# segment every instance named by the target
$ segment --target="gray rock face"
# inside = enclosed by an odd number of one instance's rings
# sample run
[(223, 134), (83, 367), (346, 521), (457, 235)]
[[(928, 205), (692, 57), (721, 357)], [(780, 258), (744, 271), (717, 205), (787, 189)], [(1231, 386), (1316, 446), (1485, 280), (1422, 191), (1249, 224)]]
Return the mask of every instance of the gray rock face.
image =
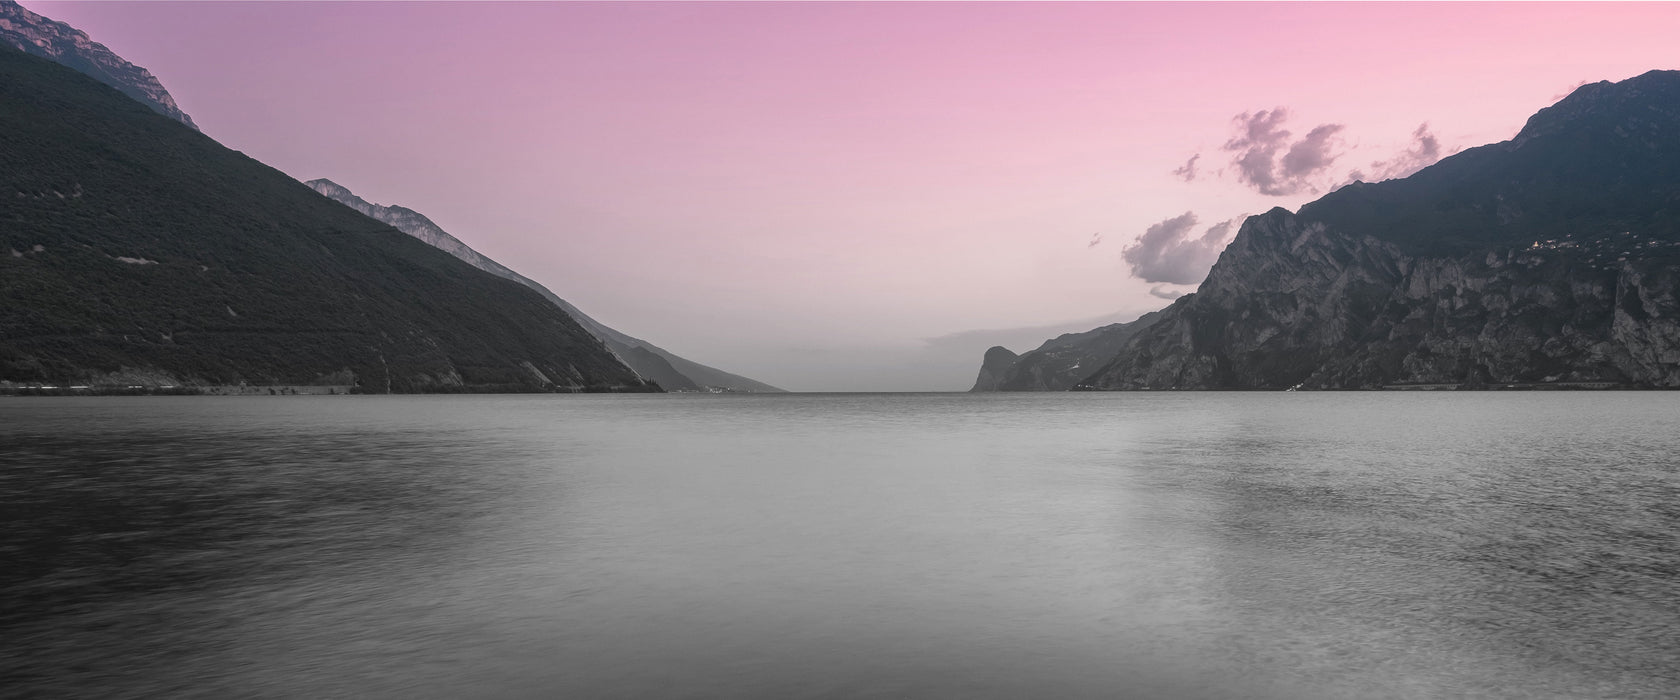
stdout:
[(1109, 363), (1081, 383), (1097, 389), (1344, 389), (1430, 385), (1474, 387), (1505, 385), (1680, 388), (1680, 208), (1680, 72), (1654, 71), (1623, 82), (1589, 84), (1540, 113), (1511, 141), (1470, 149), (1403, 180), (1348, 186), (1303, 207), (1298, 215), (1279, 209), (1248, 219), (1196, 293), (1175, 301), (1154, 325), (1128, 340)]
[(1280, 209), (1249, 219), (1196, 294), (1183, 297), (1162, 313), (1161, 320), (1123, 346), (1113, 361), (1083, 383), (1098, 389), (1338, 389), (1430, 384), (1475, 386), (1505, 384), (1611, 384), (1680, 388), (1680, 306), (1674, 293), (1680, 276), (1670, 257), (1680, 243), (1627, 236), (1625, 246), (1655, 253), (1611, 262), (1583, 252), (1580, 245), (1547, 244), (1446, 257), (1413, 257), (1384, 241), (1333, 230)]
[(994, 352), (1004, 348), (994, 348), (988, 351), (977, 382), (972, 391), (1065, 391), (1072, 388), (1093, 371), (1112, 359), (1131, 338), (1154, 323), (1160, 316), (1160, 312), (1152, 312), (1130, 322), (1112, 324), (1081, 333), (1065, 334), (1047, 341), (1038, 348), (1018, 356), (1010, 353), (1007, 358)]
[(983, 362), (971, 392), (982, 392), (997, 391), (997, 385), (1001, 381), (1003, 373), (1019, 357), (1014, 352), (1000, 346), (995, 346), (988, 349), (984, 355)]
[(178, 107), (172, 97), (150, 72), (123, 59), (101, 44), (92, 41), (87, 34), (67, 24), (49, 19), (30, 11), (11, 0), (0, 0), (0, 41), (31, 54), (43, 57), (74, 69), (118, 90), (123, 94), (148, 106), (157, 112), (197, 129), (191, 118)]
[(643, 340), (623, 334), (593, 319), (540, 284), (481, 254), (442, 229), (426, 217), (410, 209), (398, 206), (383, 206), (368, 202), (347, 189), (327, 179), (316, 179), (305, 183), (316, 191), (369, 217), (387, 224), (482, 270), (531, 288), (579, 322), (585, 329), (598, 338), (623, 362), (644, 378), (654, 381), (668, 391), (783, 392), (778, 388), (687, 360)]

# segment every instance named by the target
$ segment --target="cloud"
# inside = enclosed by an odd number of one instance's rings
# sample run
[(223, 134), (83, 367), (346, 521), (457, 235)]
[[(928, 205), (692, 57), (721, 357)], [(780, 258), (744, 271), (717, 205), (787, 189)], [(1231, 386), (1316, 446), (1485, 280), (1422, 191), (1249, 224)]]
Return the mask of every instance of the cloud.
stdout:
[(1280, 174), (1287, 180), (1295, 180), (1315, 174), (1328, 168), (1339, 155), (1331, 152), (1337, 144), (1333, 141), (1334, 136), (1346, 128), (1342, 125), (1326, 124), (1313, 128), (1305, 138), (1291, 146), (1283, 158)]
[(1365, 171), (1357, 170), (1350, 171), (1345, 184), (1355, 181), (1379, 182), (1385, 180), (1406, 177), (1440, 160), (1443, 154), (1439, 140), (1430, 130), (1426, 121), (1413, 132), (1411, 143), (1406, 149), (1389, 159), (1372, 162), (1369, 176)]
[(1198, 153), (1191, 156), (1184, 166), (1172, 171), (1174, 175), (1179, 177), (1186, 182), (1191, 182), (1195, 180), (1198, 174), (1196, 167), (1197, 162), (1202, 155)]
[(1193, 212), (1186, 213), (1152, 225), (1130, 245), (1122, 249), (1122, 257), (1129, 265), (1134, 276), (1147, 282), (1175, 284), (1197, 284), (1202, 280), (1225, 246), (1229, 235), (1240, 219), (1221, 222), (1210, 227), (1200, 236), (1194, 236), (1193, 230), (1199, 220)]
[(1326, 171), (1341, 154), (1336, 151), (1342, 146), (1336, 136), (1346, 128), (1339, 124), (1324, 124), (1313, 128), (1304, 138), (1291, 142), (1292, 133), (1283, 127), (1288, 115), (1287, 109), (1281, 108), (1241, 114), (1234, 118), (1238, 133), (1224, 145), (1223, 150), (1234, 154), (1231, 163), (1236, 169), (1240, 180), (1262, 194), (1273, 196), (1282, 196), (1318, 191), (1313, 182), (1314, 177)]
[(1148, 293), (1153, 296), (1163, 299), (1170, 300), (1175, 300), (1186, 293), (1179, 291), (1167, 288), (1167, 285), (1156, 285), (1150, 289)]
[(1551, 101), (1554, 103), (1568, 96), (1580, 88), (1593, 82), (1589, 80), (1583, 80), (1576, 83), (1567, 90), (1562, 93), (1552, 96)]

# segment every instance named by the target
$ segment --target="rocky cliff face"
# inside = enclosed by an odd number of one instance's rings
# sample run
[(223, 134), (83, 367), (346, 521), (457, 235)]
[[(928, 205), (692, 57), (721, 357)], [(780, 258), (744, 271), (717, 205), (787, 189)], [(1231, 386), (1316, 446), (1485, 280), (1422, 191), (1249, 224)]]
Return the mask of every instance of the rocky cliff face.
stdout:
[(172, 97), (154, 76), (145, 69), (128, 62), (99, 43), (92, 41), (87, 34), (64, 23), (51, 20), (28, 10), (12, 0), (0, 0), (0, 43), (8, 44), (18, 49), (65, 65), (117, 89), (121, 93), (146, 105), (155, 111), (197, 129), (191, 118), (178, 107)]
[(387, 224), (480, 269), (507, 279), (512, 279), (528, 286), (541, 289), (539, 285), (478, 252), (440, 228), (428, 218), (413, 210), (398, 206), (383, 206), (371, 203), (357, 196), (349, 189), (323, 178), (304, 183), (316, 191), (369, 217)]
[[(1607, 383), (1680, 387), (1680, 306), (1675, 299), (1676, 271), (1667, 255), (1596, 263), (1573, 247), (1516, 248), (1452, 257), (1411, 257), (1391, 243), (1342, 233), (1279, 210), (1250, 219), (1199, 291), (1168, 308), (1162, 321), (1120, 350), (1115, 359), (1083, 384), (1102, 389), (1187, 389), (1376, 388), (1405, 384)], [(1674, 243), (1658, 242), (1660, 253), (1672, 251)]]
[(972, 391), (1066, 391), (1114, 357), (1131, 338), (1154, 323), (1160, 316), (1160, 312), (1152, 312), (1130, 322), (1112, 324), (1081, 333), (1065, 334), (1047, 341), (1038, 348), (1018, 356), (1001, 347), (988, 350), (978, 379)]
[(1653, 72), (1624, 82), (1590, 85), (1535, 116), (1514, 140), (1464, 152), (1404, 180), (1349, 186), (1303, 208), (1298, 215), (1279, 209), (1248, 219), (1196, 293), (1175, 301), (1154, 325), (1127, 341), (1110, 362), (1081, 383), (1085, 389), (1250, 389), (1529, 385), (1600, 387), (1605, 385), (1680, 388), (1680, 112), (1680, 72)]
[(368, 202), (341, 185), (324, 178), (305, 183), (316, 191), (369, 217), (394, 227), (479, 269), (530, 288), (575, 319), (587, 330), (602, 341), (613, 354), (643, 377), (657, 383), (668, 391), (696, 391), (715, 390), (739, 392), (782, 392), (778, 388), (687, 360), (645, 341), (626, 335), (593, 319), (540, 284), (483, 255), (439, 227), (428, 218), (413, 210), (398, 206), (384, 206)]
[(975, 385), (971, 388), (970, 392), (985, 392), (996, 391), (1005, 371), (1016, 361), (1019, 356), (1006, 348), (999, 346), (993, 346), (986, 351)]

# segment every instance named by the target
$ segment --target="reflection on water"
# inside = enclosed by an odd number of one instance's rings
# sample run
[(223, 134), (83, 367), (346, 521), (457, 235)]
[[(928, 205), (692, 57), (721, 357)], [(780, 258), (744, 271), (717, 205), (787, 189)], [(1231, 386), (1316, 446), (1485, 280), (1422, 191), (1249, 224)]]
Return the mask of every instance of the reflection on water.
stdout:
[[(364, 596), (363, 602), (379, 604), (372, 589), (357, 591), (345, 583), (401, 574), (406, 557), (447, 556), (470, 526), (520, 486), (473, 470), (478, 461), (506, 459), (511, 450), (458, 430), (433, 430), (421, 425), (375, 430), (338, 426), (285, 411), (273, 417), (256, 405), (76, 401), (38, 405), (26, 401), (6, 406), (7, 428), (0, 436), (0, 492), (3, 496), (0, 584), (5, 593), (0, 622), (5, 632), (5, 685), (88, 694), (131, 692), (179, 693), (228, 673), (220, 655), (236, 622), (273, 623), (288, 611), (327, 597)], [(230, 408), (242, 415), (233, 420), (216, 412)]]
[(1209, 394), (164, 398), (0, 400), (0, 688), (22, 696), (734, 697), (1669, 697), (1680, 691), (1680, 479), (1675, 462), (1680, 395), (1652, 394)]

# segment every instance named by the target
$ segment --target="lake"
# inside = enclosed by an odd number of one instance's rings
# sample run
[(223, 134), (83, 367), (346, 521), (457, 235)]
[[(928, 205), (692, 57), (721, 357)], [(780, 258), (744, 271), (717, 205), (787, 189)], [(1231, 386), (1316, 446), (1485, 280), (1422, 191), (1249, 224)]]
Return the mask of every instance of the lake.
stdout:
[(1680, 695), (1680, 392), (1400, 393), (1190, 393), (9, 398), (0, 407), (0, 695), (38, 697), (622, 697), (1653, 698)]

